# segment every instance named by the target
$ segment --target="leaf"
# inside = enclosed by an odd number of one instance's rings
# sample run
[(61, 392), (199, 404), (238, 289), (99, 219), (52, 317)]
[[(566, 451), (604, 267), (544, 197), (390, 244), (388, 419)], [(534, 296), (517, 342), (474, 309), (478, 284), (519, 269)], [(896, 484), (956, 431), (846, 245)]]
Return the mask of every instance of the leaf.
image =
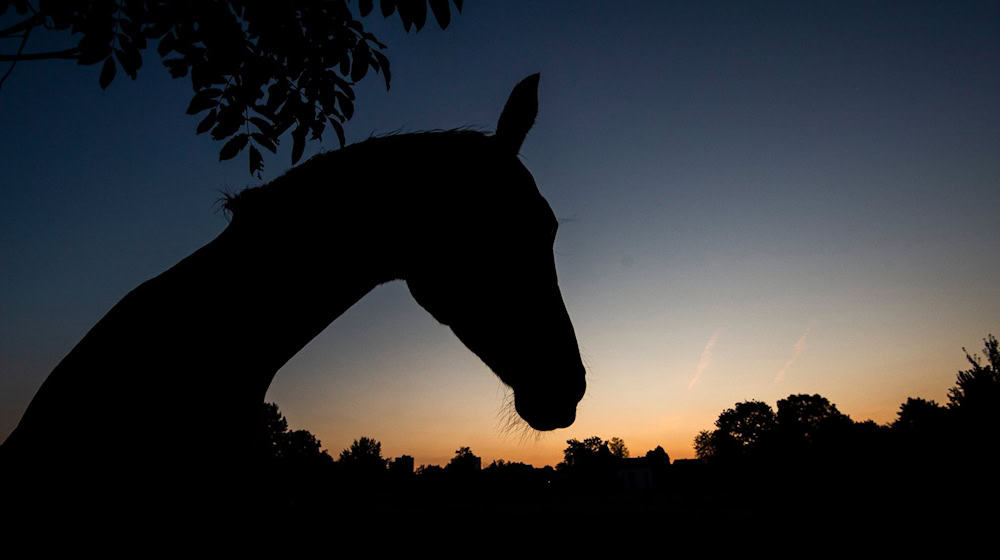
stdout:
[(83, 37), (78, 44), (78, 48), (80, 53), (77, 58), (77, 63), (81, 65), (89, 65), (98, 63), (111, 55), (112, 49), (111, 43), (112, 39), (110, 32), (106, 35), (102, 33), (100, 34), (88, 34)]
[[(156, 22), (158, 23), (146, 24), (142, 31), (143, 35), (148, 39), (155, 39), (163, 37), (170, 29), (171, 25), (163, 22)], [(162, 56), (165, 53), (161, 53)]]
[(236, 133), (244, 123), (244, 116), (241, 108), (233, 105), (219, 105), (218, 122), (212, 132), (213, 139), (221, 140)]
[(141, 67), (141, 56), (138, 51), (133, 46), (126, 50), (116, 48), (115, 52), (118, 62), (121, 64), (122, 68), (131, 79), (135, 80), (137, 75), (138, 68)]
[(340, 147), (343, 148), (346, 142), (343, 127), (340, 122), (332, 118), (328, 120), (335, 131), (337, 136), (340, 143)]
[(353, 100), (355, 99), (355, 95), (353, 91), (351, 83), (344, 80), (334, 74), (333, 77), (336, 84), (348, 97), (349, 99)]
[(283, 103), (287, 100), (289, 93), (289, 88), (285, 86), (283, 82), (275, 82), (267, 88), (267, 101), (265, 104), (266, 109), (273, 114), (279, 107)]
[[(218, 73), (214, 72), (212, 66), (203, 59), (199, 59), (191, 64), (191, 79), (192, 87), (197, 91), (207, 88), (210, 84), (219, 82), (218, 77)], [(226, 81), (222, 80), (223, 84)], [(227, 87), (227, 90), (232, 89)]]
[(405, 32), (409, 32), (411, 26), (413, 22), (413, 3), (404, 1), (397, 6), (399, 15), (404, 27)]
[(369, 53), (368, 49), (363, 43), (359, 43), (353, 54), (354, 58), (351, 65), (351, 79), (355, 82), (357, 82), (364, 78), (368, 69)]
[(292, 154), (292, 165), (296, 164), (302, 156), (304, 149), (307, 130), (305, 123), (300, 123), (298, 127), (292, 132), (293, 143)]
[[(139, 47), (137, 45), (133, 45), (133, 42), (131, 38), (127, 33), (122, 33), (120, 32), (115, 34), (119, 50), (127, 50)], [(123, 25), (121, 21), (119, 21), (119, 25)]]
[(251, 176), (256, 172), (259, 179), (260, 175), (260, 172), (263, 168), (263, 159), (261, 154), (257, 148), (253, 145), (250, 145), (249, 156), (249, 168)]
[(396, 0), (380, 0), (380, 6), (383, 17), (388, 18), (396, 9)]
[(292, 119), (285, 119), (280, 121), (276, 121), (275, 138), (279, 137), (287, 131), (295, 121)]
[(230, 160), (245, 148), (249, 139), (249, 134), (242, 133), (234, 137), (227, 142), (220, 151), (220, 161)]
[(463, 0), (453, 0), (455, 5), (458, 12), (461, 13), (463, 5)]
[(106, 57), (106, 59), (99, 77), (99, 84), (102, 89), (106, 89), (115, 77), (116, 71), (116, 65), (112, 56)]
[(273, 153), (276, 153), (276, 145), (275, 141), (261, 133), (252, 133), (251, 136), (258, 144), (267, 149)]
[(448, 0), (429, 0), (430, 7), (436, 20), (441, 28), (442, 29), (446, 29), (450, 22), (450, 9), (448, 4)]
[(218, 97), (223, 92), (217, 88), (208, 88), (198, 92), (193, 98), (187, 109), (187, 114), (192, 115), (199, 113), (207, 109), (215, 108), (219, 103)]
[(294, 114), (297, 121), (301, 123), (309, 123), (315, 119), (316, 111), (315, 105), (311, 102), (298, 105)]
[(346, 50), (345, 50), (341, 56), (340, 63), (340, 73), (345, 76), (349, 75), (351, 71), (351, 62)]
[(322, 140), (322, 134), (325, 128), (325, 121), (321, 119), (316, 120), (311, 123), (312, 135), (311, 139), (316, 140)]
[(378, 40), (373, 34), (369, 32), (365, 32), (362, 37), (367, 41), (375, 44), (378, 48), (382, 49), (386, 49), (387, 45)]
[(372, 56), (377, 60), (381, 68), (385, 82), (388, 91), (390, 88), (391, 75), (390, 70), (390, 64), (387, 57), (379, 51), (376, 50), (371, 52)]
[(427, 4), (422, 0), (411, 2), (412, 10), (412, 16), (416, 32), (420, 31), (426, 22), (427, 10)]
[(163, 60), (163, 64), (167, 67), (172, 77), (176, 79), (186, 76), (188, 72), (188, 64), (186, 60), (181, 58), (175, 58), (171, 59), (167, 59)]
[(196, 130), (196, 134), (201, 134), (211, 129), (214, 124), (215, 124), (217, 116), (217, 109), (212, 109), (209, 113), (198, 125)]
[(359, 0), (359, 12), (361, 17), (365, 17), (372, 11), (373, 7), (373, 0)]
[(346, 119), (352, 118), (354, 113), (354, 105), (352, 101), (347, 98), (347, 96), (340, 92), (336, 92), (336, 96), (341, 110)]
[(250, 117), (250, 122), (256, 126), (261, 132), (267, 135), (273, 135), (274, 129), (272, 125), (263, 119), (256, 117)]

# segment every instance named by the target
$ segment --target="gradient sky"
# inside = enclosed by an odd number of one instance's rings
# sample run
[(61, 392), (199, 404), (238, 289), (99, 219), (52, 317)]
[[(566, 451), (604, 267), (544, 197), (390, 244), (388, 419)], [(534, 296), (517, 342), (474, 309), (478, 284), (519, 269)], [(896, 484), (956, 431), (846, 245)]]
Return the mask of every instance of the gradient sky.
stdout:
[[(379, 439), (385, 455), (414, 454), (417, 463), (444, 463), (465, 444), (480, 456), (554, 465), (569, 438), (621, 436), (635, 455), (662, 444), (673, 458), (693, 456), (692, 438), (737, 401), (760, 399), (771, 403), (792, 393), (821, 393), (856, 420), (890, 421), (906, 396), (943, 400), (965, 358), (960, 347), (979, 350), (986, 333), (1000, 333), (1000, 2), (616, 3), (612, 2), (468, 2), (451, 27), (404, 34), (399, 21), (370, 17), (364, 22), (389, 48), (393, 79), (389, 93), (375, 76), (359, 84), (357, 114), (346, 128), (349, 142), (380, 133), (466, 126), (492, 130), (512, 85), (532, 72), (541, 72), (539, 119), (521, 150), (524, 161), (561, 221), (556, 247), (560, 282), (589, 370), (589, 387), (572, 428), (536, 436), (502, 429), (506, 390), (477, 358), (415, 303), (401, 282), (381, 286), (341, 317), (280, 371), (269, 393), (294, 427), (312, 430), (334, 456), (363, 434)], [(199, 119), (184, 114), (191, 92), (189, 81), (172, 80), (150, 50), (135, 83), (120, 76), (105, 93), (96, 85), (99, 69), (62, 62), (20, 63), (0, 93), (0, 437), (7, 437), (48, 372), (122, 295), (214, 238), (227, 224), (215, 204), (220, 192), (262, 183), (248, 176), (246, 156), (219, 164), (218, 143), (193, 133)], [(265, 155), (265, 182), (289, 168), (290, 141), (277, 156)], [(337, 147), (333, 135), (306, 153)]]

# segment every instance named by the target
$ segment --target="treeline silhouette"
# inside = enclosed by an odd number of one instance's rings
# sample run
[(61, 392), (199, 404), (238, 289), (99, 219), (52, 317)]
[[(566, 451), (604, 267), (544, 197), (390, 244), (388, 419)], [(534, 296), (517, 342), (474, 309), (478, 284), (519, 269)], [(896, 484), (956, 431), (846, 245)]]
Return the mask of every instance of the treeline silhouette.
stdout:
[(702, 431), (695, 439), (696, 459), (672, 461), (662, 446), (633, 458), (621, 437), (568, 439), (562, 463), (540, 468), (499, 459), (485, 466), (469, 447), (460, 447), (447, 465), (414, 465), (413, 456), (383, 458), (379, 441), (362, 436), (335, 459), (321, 449), (321, 442), (305, 430), (290, 431), (274, 403), (263, 406), (263, 456), (268, 466), (271, 504), (288, 513), (362, 519), (376, 514), (384, 521), (403, 521), (415, 515), (458, 513), (483, 505), (500, 514), (530, 511), (540, 514), (657, 515), (665, 519), (748, 520), (758, 518), (821, 519), (891, 515), (896, 519), (931, 519), (981, 504), (997, 503), (997, 436), (1000, 425), (1000, 350), (995, 336), (984, 338), (985, 360), (965, 352), (971, 368), (959, 372), (945, 405), (919, 398), (907, 398), (890, 424), (852, 420), (825, 397), (798, 393), (778, 401), (776, 409), (757, 399), (738, 403), (720, 414), (713, 430)]

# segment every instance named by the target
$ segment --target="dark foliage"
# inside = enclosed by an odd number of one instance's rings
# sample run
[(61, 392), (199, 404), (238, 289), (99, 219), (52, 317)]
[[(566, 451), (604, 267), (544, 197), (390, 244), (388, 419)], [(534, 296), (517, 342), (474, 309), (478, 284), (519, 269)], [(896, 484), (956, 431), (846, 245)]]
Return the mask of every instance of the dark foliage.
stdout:
[(321, 441), (307, 430), (289, 430), (287, 421), (275, 403), (264, 403), (261, 409), (261, 446), (262, 450), (261, 465), (247, 467), (249, 471), (258, 473), (261, 485), (267, 490), (264, 494), (267, 507), (300, 508), (310, 507), (319, 497), (318, 492), (329, 485), (332, 472), (333, 460), (326, 451), (321, 449)]
[(656, 448), (647, 452), (645, 456), (650, 463), (660, 468), (664, 468), (670, 465), (670, 458), (669, 456), (662, 446), (657, 446)]
[(409, 455), (403, 455), (387, 462), (390, 474), (398, 478), (411, 478), (414, 474), (414, 458)]
[(265, 448), (265, 454), (272, 459), (280, 461), (307, 462), (329, 464), (333, 461), (326, 451), (321, 449), (321, 442), (313, 434), (306, 430), (288, 430), (287, 420), (280, 412), (277, 405), (273, 403), (264, 403), (262, 410), (263, 439)]
[[(143, 55), (151, 45), (174, 78), (190, 77), (194, 94), (186, 110), (189, 115), (203, 114), (195, 132), (210, 132), (215, 140), (224, 141), (219, 160), (229, 160), (249, 147), (249, 173), (259, 175), (263, 168), (261, 149), (276, 153), (280, 138), (291, 129), (293, 165), (301, 158), (307, 138), (320, 140), (329, 125), (344, 146), (343, 124), (354, 115), (354, 85), (371, 73), (381, 74), (388, 90), (392, 76), (384, 45), (355, 18), (346, 0), (314, 0), (298, 2), (255, 2), (244, 0), (210, 0), (195, 2), (173, 2), (165, 0), (128, 0), (50, 1), (1, 0), (0, 17), (13, 9), (19, 21), (0, 30), (0, 38), (21, 38), (16, 54), (0, 54), (0, 60), (15, 64), (22, 60), (71, 59), (82, 65), (101, 65), (97, 81), (103, 90), (111, 84), (120, 70), (134, 80), (143, 64)], [(380, 13), (387, 18), (397, 13), (405, 29), (418, 31), (426, 24), (428, 8), (442, 30), (451, 23), (450, 3), (446, 0), (380, 0)], [(23, 52), (34, 29), (67, 34), (67, 49), (41, 53)], [(373, 11), (373, 1), (359, 0), (358, 11), (362, 18)], [(451, 0), (460, 13), (463, 0)]]
[(605, 441), (596, 435), (580, 441), (574, 438), (567, 441), (567, 446), (564, 450), (564, 461), (557, 465), (557, 470), (561, 476), (561, 483), (579, 489), (605, 489), (614, 486), (616, 470), (621, 460), (627, 458), (629, 452), (623, 440), (617, 436)]
[[(632, 459), (621, 437), (570, 439), (557, 469), (496, 460), (485, 468), (469, 447), (460, 447), (446, 466), (422, 465), (414, 473), (412, 457), (403, 455), (386, 464), (379, 441), (363, 436), (342, 452), (336, 470), (316, 439), (304, 430), (290, 431), (275, 405), (264, 405), (270, 455), (286, 464), (283, 506), (301, 515), (335, 517), (342, 523), (371, 518), (407, 520), (425, 514), (444, 519), (488, 503), (494, 515), (510, 515), (530, 511), (578, 515), (614, 515), (680, 521), (693, 517), (720, 522), (780, 520), (794, 525), (838, 522), (861, 512), (892, 508), (895, 519), (921, 523), (996, 500), (1000, 492), (991, 477), (998, 465), (995, 427), (964, 409), (970, 406), (992, 411), (1000, 407), (992, 384), (997, 364), (994, 337), (985, 339), (988, 364), (966, 353), (972, 368), (959, 373), (948, 408), (922, 398), (907, 398), (891, 425), (881, 426), (872, 421), (855, 422), (822, 395), (796, 394), (777, 401), (777, 414), (767, 403), (752, 400), (739, 403), (719, 414), (715, 430), (701, 432), (695, 440), (699, 459), (672, 462), (661, 446)], [(970, 490), (959, 493), (945, 491), (957, 480), (966, 480)], [(325, 457), (326, 470), (308, 469), (318, 463), (294, 459)], [(332, 502), (345, 499), (352, 505), (344, 511), (328, 509)]]
[(984, 347), (983, 351), (988, 363), (984, 364), (978, 354), (970, 355), (967, 350), (963, 348), (967, 360), (972, 367), (958, 372), (956, 385), (948, 391), (949, 406), (955, 409), (978, 415), (984, 415), (996, 410), (996, 405), (1000, 400), (1000, 349), (997, 338), (990, 334), (984, 340)]
[(786, 449), (815, 445), (824, 443), (824, 439), (833, 439), (844, 436), (853, 424), (850, 418), (839, 411), (836, 406), (827, 399), (819, 395), (797, 394), (778, 401), (777, 405), (776, 426), (779, 446)]
[[(909, 519), (926, 519), (993, 502), (1000, 492), (992, 478), (999, 464), (997, 439), (1000, 384), (997, 373), (1000, 362), (997, 341), (991, 334), (983, 342), (987, 363), (965, 351), (971, 368), (958, 373), (955, 386), (950, 389), (948, 407), (920, 398), (908, 398), (900, 407), (896, 421), (885, 427), (871, 421), (855, 422), (822, 395), (793, 395), (778, 401), (777, 414), (772, 417), (768, 405), (753, 400), (722, 412), (713, 431), (702, 431), (695, 439), (695, 449), (705, 469), (702, 473), (713, 485), (713, 497), (732, 504), (751, 503), (768, 504), (773, 514), (782, 514), (782, 502), (795, 503), (801, 515), (835, 515), (892, 504), (897, 514)], [(966, 480), (974, 492), (948, 492), (957, 480)]]
[(564, 452), (564, 464), (566, 468), (586, 468), (592, 464), (602, 461), (605, 461), (613, 456), (609, 448), (608, 443), (597, 436), (593, 436), (582, 441), (575, 439), (566, 440), (568, 445)]
[[(754, 520), (812, 526), (855, 517), (860, 512), (891, 511), (895, 519), (919, 523), (995, 501), (999, 492), (991, 477), (998, 465), (995, 427), (965, 407), (992, 411), (1000, 407), (992, 385), (997, 364), (994, 337), (985, 339), (988, 364), (966, 353), (972, 368), (960, 372), (950, 394), (956, 397), (947, 407), (926, 399), (908, 398), (900, 407), (896, 420), (886, 427), (870, 421), (855, 422), (821, 394), (794, 394), (778, 401), (776, 412), (765, 402), (752, 400), (739, 403), (719, 414), (714, 430), (701, 432), (695, 440), (699, 459), (673, 462), (661, 446), (632, 459), (622, 438), (568, 439), (563, 461), (554, 469), (496, 460), (484, 468), (469, 447), (459, 447), (447, 466), (423, 465), (414, 472), (412, 458), (404, 456), (391, 462), (398, 475), (374, 479), (343, 469), (326, 473), (338, 481), (328, 499), (348, 498), (353, 505), (350, 513), (405, 519), (427, 514), (444, 518), (488, 504), (493, 514), (506, 515), (531, 511), (578, 515), (610, 515), (682, 521), (691, 517), (725, 523)], [(376, 471), (385, 471), (379, 442), (363, 437), (342, 453), (340, 463), (370, 461)], [(323, 515), (328, 502), (303, 498), (289, 502), (301, 510)], [(274, 432), (290, 434), (282, 417), (273, 416)], [(316, 478), (311, 488), (300, 493), (313, 499), (324, 486)], [(968, 491), (948, 492), (961, 479), (969, 486)], [(316, 449), (306, 442), (303, 449)]]
[(763, 402), (754, 400), (738, 403), (732, 408), (726, 410), (721, 413), (716, 422), (719, 438), (727, 447), (732, 446), (734, 451), (739, 451), (756, 445), (774, 429), (775, 421), (775, 415), (770, 406)]
[(613, 437), (606, 442), (609, 450), (614, 457), (619, 458), (628, 458), (630, 453), (623, 439), (619, 437)]
[(387, 467), (387, 460), (382, 457), (381, 450), (381, 443), (373, 438), (361, 437), (360, 439), (354, 440), (350, 448), (341, 452), (338, 463), (354, 472), (371, 474), (384, 472)]
[(948, 409), (931, 400), (910, 397), (901, 405), (896, 419), (891, 426), (896, 432), (919, 434), (938, 429), (947, 422)]
[(456, 452), (455, 456), (453, 457), (445, 468), (449, 471), (456, 474), (461, 473), (466, 474), (480, 471), (482, 462), (481, 458), (473, 454), (469, 447), (460, 447)]

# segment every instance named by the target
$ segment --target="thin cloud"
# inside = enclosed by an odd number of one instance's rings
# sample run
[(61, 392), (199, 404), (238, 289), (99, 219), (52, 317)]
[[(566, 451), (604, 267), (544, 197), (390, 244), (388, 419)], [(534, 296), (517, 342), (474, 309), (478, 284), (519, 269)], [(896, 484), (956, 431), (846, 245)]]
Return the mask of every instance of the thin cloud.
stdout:
[(795, 343), (793, 353), (789, 359), (777, 373), (774, 379), (775, 384), (783, 381), (786, 375), (787, 371), (794, 363), (806, 347), (806, 339), (811, 329), (812, 325), (809, 325)]
[(695, 374), (688, 386), (689, 390), (696, 384), (702, 374), (709, 366), (711, 359), (712, 352), (715, 346), (721, 329), (717, 329), (707, 342), (701, 354), (696, 370)]

